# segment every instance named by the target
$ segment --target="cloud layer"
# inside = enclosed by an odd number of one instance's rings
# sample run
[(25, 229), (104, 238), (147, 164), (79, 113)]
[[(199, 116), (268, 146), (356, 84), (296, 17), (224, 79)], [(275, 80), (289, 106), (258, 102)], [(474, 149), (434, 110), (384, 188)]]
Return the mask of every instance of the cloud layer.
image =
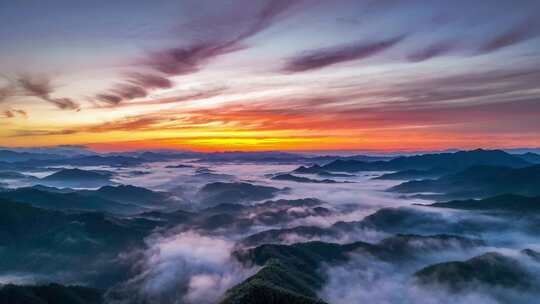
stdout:
[[(260, 1), (235, 1), (211, 5), (187, 1), (169, 15), (155, 15), (150, 11), (142, 13), (160, 21), (151, 31), (111, 45), (122, 48), (122, 52), (100, 49), (98, 40), (91, 55), (80, 49), (70, 49), (73, 53), (92, 60), (71, 78), (61, 71), (77, 68), (81, 60), (70, 55), (55, 69), (42, 72), (40, 67), (16, 70), (8, 69), (4, 73), (9, 76), (0, 86), (0, 110), (5, 118), (26, 117), (12, 109), (22, 110), (29, 115), (27, 120), (9, 119), (3, 132), (11, 145), (29, 145), (31, 137), (44, 144), (50, 137), (53, 143), (102, 144), (114, 141), (137, 142), (155, 146), (208, 149), (214, 143), (217, 149), (251, 148), (282, 149), (314, 147), (323, 149), (395, 148), (399, 145), (420, 147), (422, 137), (427, 148), (470, 147), (481, 145), (538, 145), (538, 124), (532, 117), (537, 114), (539, 39), (538, 22), (529, 15), (539, 7), (535, 1), (524, 1), (514, 14), (506, 14), (511, 5), (502, 0), (495, 3), (458, 1), (451, 6), (443, 1), (433, 1), (427, 4), (415, 0), (406, 5), (396, 1), (338, 1), (334, 3), (302, 1)], [(51, 111), (38, 104), (36, 99), (51, 105)], [(85, 110), (76, 113), (61, 111), (54, 113), (53, 108), (64, 110)], [(43, 62), (54, 65), (54, 58), (44, 57)], [(82, 41), (89, 41), (91, 37), (81, 36)], [(111, 25), (107, 30), (113, 32), (117, 28)], [(127, 21), (117, 20), (118, 27)]]

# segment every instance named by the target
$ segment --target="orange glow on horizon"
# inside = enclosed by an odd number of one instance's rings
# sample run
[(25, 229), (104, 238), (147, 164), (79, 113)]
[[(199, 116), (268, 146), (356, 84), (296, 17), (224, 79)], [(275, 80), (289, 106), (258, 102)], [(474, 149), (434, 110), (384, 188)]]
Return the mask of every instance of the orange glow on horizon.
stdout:
[[(427, 151), (432, 151), (450, 149), (467, 149), (486, 148), (490, 149), (507, 148), (516, 148), (525, 147), (524, 143), (518, 141), (490, 139), (464, 142), (458, 138), (442, 141), (434, 139), (421, 141), (404, 140), (398, 141), (390, 140), (386, 142), (376, 141), (370, 142), (352, 138), (339, 138), (334, 138), (246, 138), (216, 138), (194, 139), (175, 139), (151, 140), (87, 144), (91, 149), (102, 152), (113, 152), (158, 149), (187, 150), (202, 152), (214, 152), (237, 151), (251, 152), (272, 151), (309, 152), (328, 151), (370, 151), (383, 153), (388, 152)], [(540, 146), (540, 142), (536, 141), (533, 145)]]

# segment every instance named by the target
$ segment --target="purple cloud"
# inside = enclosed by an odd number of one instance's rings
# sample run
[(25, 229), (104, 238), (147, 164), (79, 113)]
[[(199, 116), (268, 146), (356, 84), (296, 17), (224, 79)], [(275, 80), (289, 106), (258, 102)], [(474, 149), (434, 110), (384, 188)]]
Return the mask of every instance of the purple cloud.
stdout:
[(80, 111), (80, 105), (69, 98), (53, 98), (49, 95), (54, 91), (54, 89), (49, 78), (34, 78), (27, 76), (23, 76), (18, 79), (18, 84), (25, 93), (30, 96), (33, 96), (53, 104), (60, 109), (71, 110), (75, 110)]
[(50, 98), (46, 99), (43, 99), (55, 105), (60, 109), (67, 110), (73, 110), (80, 111), (80, 107), (78, 103), (74, 102), (72, 99), (68, 98)]
[(18, 130), (12, 135), (9, 137), (24, 137), (43, 136), (66, 135), (74, 134), (78, 132), (77, 131), (68, 129), (64, 130)]
[(407, 57), (409, 61), (414, 62), (419, 62), (427, 60), (446, 54), (455, 48), (455, 42), (451, 41), (444, 41), (428, 46), (427, 48), (419, 50), (411, 54)]
[(132, 84), (139, 86), (143, 88), (150, 89), (171, 88), (173, 85), (171, 81), (167, 78), (157, 74), (129, 73), (127, 81)]
[(122, 100), (122, 98), (116, 95), (106, 94), (99, 94), (95, 97), (97, 101), (103, 102), (114, 105), (117, 104), (119, 104)]
[(138, 62), (155, 72), (149, 73), (133, 73), (127, 74), (123, 82), (107, 92), (96, 95), (94, 99), (98, 102), (104, 102), (114, 106), (122, 102), (147, 96), (149, 90), (173, 87), (172, 81), (166, 77), (196, 73), (202, 66), (218, 56), (244, 49), (243, 41), (257, 34), (271, 26), (279, 16), (301, 1), (297, 0), (268, 0), (258, 13), (252, 19), (246, 28), (245, 18), (230, 18), (228, 25), (229, 31), (219, 37), (209, 37), (201, 39), (191, 45), (175, 47), (156, 51), (151, 53)]
[(143, 87), (133, 85), (125, 84), (121, 84), (117, 86), (116, 86), (112, 91), (121, 98), (130, 100), (132, 99), (146, 97), (148, 93), (147, 92)]
[(205, 63), (211, 58), (230, 52), (234, 50), (233, 45), (229, 42), (207, 42), (183, 48), (173, 48), (156, 52), (150, 55), (146, 60), (146, 62), (149, 66), (158, 71), (172, 76), (177, 75), (181, 75), (193, 73), (198, 71), (200, 65)]
[(506, 47), (520, 43), (538, 36), (537, 25), (533, 21), (528, 21), (520, 24), (494, 37), (482, 46), (479, 51), (481, 53), (489, 53)]
[(149, 94), (149, 90), (172, 87), (172, 81), (165, 77), (157, 74), (141, 73), (128, 73), (126, 77), (125, 83), (118, 84), (113, 88), (106, 92), (98, 94), (93, 99), (98, 102), (104, 102), (110, 105), (117, 105), (123, 101), (127, 101), (139, 98), (144, 98)]
[(182, 75), (197, 72), (201, 66), (205, 64), (210, 60), (222, 55), (244, 49), (243, 41), (263, 31), (272, 25), (276, 20), (280, 16), (298, 2), (297, 0), (269, 0), (260, 11), (253, 19), (250, 26), (245, 29), (239, 28), (245, 26), (236, 20), (231, 20), (231, 29), (230, 34), (225, 34), (225, 37), (217, 37), (207, 38), (186, 47), (176, 47), (155, 52), (149, 55), (149, 57), (143, 60), (143, 64), (168, 75)]
[(44, 97), (48, 97), (50, 93), (52, 93), (53, 89), (50, 80), (46, 78), (40, 78), (42, 79), (28, 77), (27, 75), (23, 77), (19, 78), (19, 82), (20, 86), (33, 96), (44, 98)]
[(364, 59), (375, 55), (395, 45), (404, 39), (405, 35), (389, 39), (367, 43), (363, 42), (316, 50), (305, 52), (291, 59), (286, 65), (283, 70), (286, 72), (300, 72), (318, 69), (339, 63), (348, 61)]

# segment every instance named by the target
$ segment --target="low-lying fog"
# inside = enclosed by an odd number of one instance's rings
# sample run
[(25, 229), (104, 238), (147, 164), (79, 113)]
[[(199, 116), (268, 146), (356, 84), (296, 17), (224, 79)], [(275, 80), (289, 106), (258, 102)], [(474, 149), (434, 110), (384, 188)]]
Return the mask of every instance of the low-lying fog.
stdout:
[[(177, 201), (175, 208), (195, 212), (204, 208), (197, 199), (197, 191), (210, 182), (242, 182), (287, 190), (277, 194), (270, 200), (315, 198), (321, 201), (324, 212), (302, 215), (312, 210), (304, 206), (291, 207), (285, 211), (296, 215), (289, 220), (260, 221), (256, 209), (244, 217), (254, 221), (241, 229), (224, 227), (219, 229), (208, 230), (182, 225), (159, 230), (146, 238), (144, 248), (124, 252), (117, 259), (131, 262), (129, 277), (110, 290), (107, 299), (112, 303), (127, 303), (141, 301), (160, 303), (215, 303), (227, 290), (255, 273), (261, 267), (242, 265), (232, 253), (241, 246), (240, 242), (251, 235), (273, 229), (290, 229), (300, 226), (328, 228), (339, 222), (357, 222), (383, 208), (405, 208), (409, 213), (400, 217), (400, 221), (389, 221), (370, 228), (354, 229), (337, 234), (309, 235), (290, 230), (272, 241), (286, 244), (318, 240), (343, 244), (359, 241), (375, 243), (398, 233), (428, 235), (454, 233), (460, 229), (462, 234), (485, 241), (485, 245), (467, 249), (455, 248), (420, 255), (405, 264), (397, 265), (368, 256), (352, 254), (347, 264), (323, 266), (327, 281), (318, 296), (330, 303), (498, 303), (502, 302), (531, 303), (535, 302), (534, 293), (516, 291), (512, 289), (487, 290), (481, 284), (458, 294), (439, 286), (422, 286), (415, 281), (414, 273), (431, 264), (449, 261), (463, 261), (490, 251), (504, 253), (527, 263), (534, 274), (538, 273), (538, 267), (519, 254), (519, 250), (526, 248), (540, 249), (539, 239), (526, 231), (527, 220), (500, 218), (490, 215), (417, 206), (432, 201), (408, 198), (385, 190), (402, 182), (398, 180), (377, 180), (372, 178), (388, 172), (363, 172), (341, 177), (330, 177), (335, 183), (307, 183), (272, 179), (276, 174), (290, 172), (301, 164), (209, 163), (191, 161), (150, 163), (129, 167), (110, 167), (106, 166), (78, 167), (78, 169), (108, 171), (113, 174), (111, 184), (123, 184), (172, 193)], [(34, 282), (37, 278), (27, 274), (0, 274), (0, 282)], [(40, 180), (7, 180), (5, 182), (11, 188), (41, 184)], [(41, 179), (63, 167), (53, 167), (42, 171), (20, 172)], [(312, 179), (324, 179), (313, 175), (302, 175)], [(249, 203), (262, 204), (269, 198)]]

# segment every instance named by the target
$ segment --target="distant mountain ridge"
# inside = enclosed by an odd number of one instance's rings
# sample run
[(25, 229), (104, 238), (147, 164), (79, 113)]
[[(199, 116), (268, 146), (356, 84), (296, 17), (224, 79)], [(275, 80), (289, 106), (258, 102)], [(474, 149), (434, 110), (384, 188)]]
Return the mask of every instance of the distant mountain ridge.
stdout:
[(402, 156), (386, 161), (365, 162), (354, 160), (336, 160), (322, 166), (314, 166), (307, 168), (299, 168), (294, 172), (317, 173), (321, 171), (340, 172), (381, 171), (423, 170), (430, 170), (437, 169), (446, 172), (453, 172), (465, 169), (471, 166), (480, 165), (505, 166), (515, 168), (524, 167), (532, 164), (523, 159), (500, 150), (487, 150), (479, 149), (470, 151), (462, 151), (451, 153), (427, 154), (411, 156)]
[(433, 169), (425, 170), (409, 169), (395, 172), (391, 173), (384, 174), (373, 179), (376, 180), (412, 180), (417, 179), (434, 178), (439, 177), (447, 173), (446, 169), (438, 168), (431, 168)]
[(142, 206), (157, 207), (167, 205), (167, 202), (171, 199), (171, 195), (165, 192), (153, 191), (142, 187), (138, 187), (130, 185), (124, 185), (112, 186), (106, 185), (94, 191), (84, 190), (79, 191), (79, 193), (94, 196), (98, 196), (102, 198), (126, 203), (135, 204)]
[(320, 180), (308, 178), (306, 177), (298, 176), (290, 174), (280, 174), (271, 178), (272, 180), (289, 181), (303, 183), (324, 183), (329, 184), (334, 183), (338, 183), (337, 181), (330, 179), (326, 179)]
[(369, 162), (392, 159), (392, 156), (380, 156), (358, 155), (347, 156), (331, 155), (312, 155), (277, 151), (257, 152), (218, 152), (208, 153), (188, 151), (165, 151), (161, 150), (151, 151), (139, 151), (116, 153), (99, 153), (88, 150), (83, 147), (16, 149), (0, 148), (0, 163), (5, 162), (4, 168), (12, 168), (58, 166), (101, 166), (134, 166), (150, 162), (181, 160), (197, 160), (203, 162), (249, 162), (272, 163), (324, 163), (338, 159), (351, 159)]
[(254, 201), (258, 201), (272, 198), (278, 194), (283, 193), (288, 191), (288, 189), (281, 189), (268, 186), (254, 185), (249, 183), (241, 182), (226, 183), (224, 182), (216, 182), (207, 184), (200, 189), (196, 195), (196, 199), (201, 203), (201, 205), (206, 207), (213, 206), (225, 203), (244, 203)]
[(172, 212), (147, 212), (140, 215), (142, 217), (146, 217), (150, 219), (162, 220), (175, 225), (182, 223), (185, 229), (197, 231), (204, 233), (211, 233), (218, 230), (226, 230), (232, 233), (244, 233), (253, 227), (284, 224), (299, 219), (315, 216), (326, 216), (330, 215), (334, 212), (325, 207), (328, 203), (312, 198), (288, 200), (283, 199), (266, 201), (256, 204), (224, 203), (195, 212), (188, 212), (180, 210)]
[(75, 168), (73, 169), (63, 169), (41, 179), (43, 180), (48, 181), (73, 180), (108, 180), (111, 176), (111, 174), (85, 170)]
[(424, 268), (415, 273), (415, 276), (420, 283), (425, 285), (434, 284), (442, 285), (454, 291), (459, 291), (465, 289), (474, 289), (476, 284), (483, 284), (494, 287), (516, 288), (519, 290), (524, 290), (532, 288), (536, 289), (540, 287), (533, 277), (525, 265), (515, 258), (495, 252), (489, 252), (464, 261), (445, 262), (433, 265)]
[(0, 160), (6, 162), (19, 162), (31, 160), (49, 160), (60, 159), (64, 156), (58, 155), (41, 153), (25, 152), (17, 152), (9, 150), (0, 150)]
[(512, 194), (505, 194), (497, 196), (478, 200), (462, 200), (431, 204), (429, 206), (442, 208), (446, 208), (468, 210), (495, 211), (524, 212), (522, 213), (540, 213), (540, 196), (534, 197), (529, 197)]
[(528, 162), (535, 164), (540, 164), (540, 154), (536, 153), (529, 152), (522, 154), (517, 154), (515, 155), (527, 161)]
[(402, 193), (441, 193), (437, 195), (431, 195), (435, 198), (441, 198), (460, 199), (488, 197), (507, 193), (528, 196), (536, 196), (540, 195), (540, 165), (535, 165), (526, 167), (516, 168), (489, 166), (474, 166), (453, 174), (446, 175), (437, 179), (410, 181), (390, 188), (391, 191)]
[(113, 175), (112, 172), (104, 171), (97, 171), (83, 170), (75, 168), (73, 169), (62, 169), (54, 173), (43, 178), (41, 178), (41, 182), (47, 185), (60, 186), (65, 187), (88, 188), (98, 187), (100, 186), (107, 185), (112, 183), (111, 179)]
[(25, 187), (0, 191), (0, 198), (18, 202), (30, 204), (37, 207), (59, 210), (98, 211), (125, 215), (134, 214), (149, 210), (146, 208), (165, 209), (169, 206), (170, 195), (166, 193), (152, 191), (147, 189), (133, 186), (105, 186), (95, 190), (83, 190), (61, 189), (39, 186)]

